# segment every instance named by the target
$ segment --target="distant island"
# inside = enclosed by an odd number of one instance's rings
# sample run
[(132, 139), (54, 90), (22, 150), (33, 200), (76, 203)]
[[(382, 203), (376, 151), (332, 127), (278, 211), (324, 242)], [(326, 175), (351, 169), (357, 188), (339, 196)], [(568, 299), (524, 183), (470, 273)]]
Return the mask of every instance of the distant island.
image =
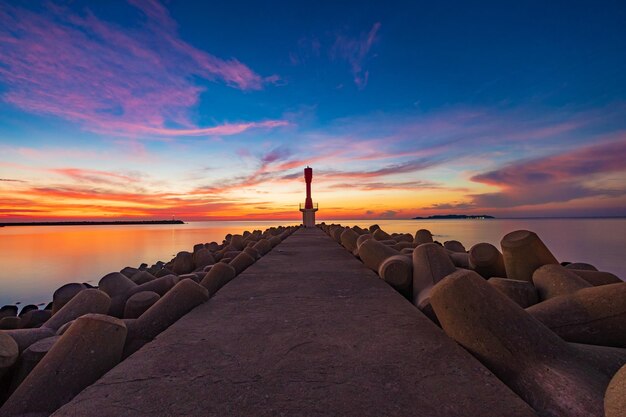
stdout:
[(432, 220), (455, 219), (494, 219), (495, 217), (487, 215), (463, 215), (452, 214), (448, 215), (436, 215), (425, 217), (415, 217), (411, 219), (424, 219)]
[(182, 220), (132, 220), (128, 221), (66, 221), (44, 222), (24, 222), (4, 223), (0, 223), (0, 227), (9, 226), (70, 226), (93, 225), (142, 225), (165, 224), (185, 224)]

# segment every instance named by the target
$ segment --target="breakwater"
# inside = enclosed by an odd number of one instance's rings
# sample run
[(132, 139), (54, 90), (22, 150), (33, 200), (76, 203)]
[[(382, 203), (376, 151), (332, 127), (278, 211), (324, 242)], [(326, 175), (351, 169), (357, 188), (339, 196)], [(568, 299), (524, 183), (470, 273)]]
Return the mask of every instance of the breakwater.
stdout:
[(376, 225), (366, 228), (321, 224), (324, 231), (410, 301), (453, 339), (470, 352), (542, 416), (604, 416), (620, 416), (625, 414), (626, 353), (626, 283), (611, 273), (600, 271), (586, 263), (560, 263), (535, 233), (525, 230), (512, 231), (502, 238), (499, 249), (489, 243), (479, 243), (467, 250), (460, 241), (434, 242), (430, 230), (420, 229), (414, 234), (388, 234)]
[[(143, 415), (166, 414), (243, 415), (308, 414), (470, 416), (603, 416), (619, 416), (623, 410), (624, 362), (624, 283), (610, 273), (601, 272), (587, 264), (560, 265), (535, 233), (519, 230), (503, 237), (500, 249), (488, 244), (473, 245), (468, 251), (459, 241), (434, 242), (428, 230), (420, 230), (414, 235), (385, 232), (374, 225), (368, 229), (321, 224), (319, 229), (278, 229), (273, 232), (228, 236), (220, 247), (217, 243), (196, 245), (193, 252), (179, 253), (171, 262), (109, 274), (100, 281), (98, 289), (73, 289), (77, 294), (40, 327), (2, 332), (20, 344), (29, 344), (33, 357), (43, 355), (0, 412), (18, 414), (26, 411), (47, 414), (69, 400), (55, 415)], [(163, 296), (153, 290), (132, 290), (158, 280), (156, 269), (178, 280)], [(240, 253), (257, 246), (275, 249), (255, 262)], [(2, 369), (13, 378), (28, 358), (23, 349), (20, 358)], [(89, 295), (88, 304), (101, 313), (84, 315), (75, 299)], [(155, 278), (142, 283), (143, 269), (151, 269)], [(76, 311), (73, 324), (63, 323), (68, 311)], [(59, 381), (59, 375), (73, 375), (73, 380)], [(155, 308), (167, 299), (169, 308)], [(102, 379), (98, 377), (114, 366)]]
[(151, 266), (127, 267), (118, 272), (113, 272), (101, 278), (96, 288), (82, 283), (69, 283), (54, 291), (52, 302), (42, 310), (30, 305), (24, 306), (17, 315), (17, 306), (3, 306), (0, 310), (0, 390), (4, 404), (0, 409), (0, 415), (5, 416), (29, 414), (49, 415), (120, 362), (149, 342), (192, 309), (208, 300), (223, 286), (271, 250), (294, 231), (295, 227), (279, 227), (226, 236), (224, 242), (197, 243), (191, 252), (181, 251), (169, 262), (158, 262)]

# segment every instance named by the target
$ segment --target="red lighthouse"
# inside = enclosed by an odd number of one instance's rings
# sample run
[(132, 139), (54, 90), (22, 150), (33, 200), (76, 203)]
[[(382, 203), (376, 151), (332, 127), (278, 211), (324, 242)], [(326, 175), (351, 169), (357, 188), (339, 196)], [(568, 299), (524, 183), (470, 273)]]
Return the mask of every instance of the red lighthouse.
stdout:
[(304, 176), (306, 184), (306, 197), (305, 201), (304, 208), (300, 204), (300, 210), (303, 214), (303, 225), (306, 227), (315, 227), (315, 213), (318, 209), (317, 205), (314, 207), (311, 196), (311, 186), (313, 170), (307, 166), (304, 170)]

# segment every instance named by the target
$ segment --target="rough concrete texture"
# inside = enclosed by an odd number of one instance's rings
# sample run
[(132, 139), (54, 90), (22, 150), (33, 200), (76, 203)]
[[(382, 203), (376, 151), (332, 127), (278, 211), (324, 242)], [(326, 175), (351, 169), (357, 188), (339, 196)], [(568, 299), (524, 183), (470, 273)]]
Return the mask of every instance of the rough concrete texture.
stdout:
[(518, 230), (507, 234), (501, 239), (501, 243), (503, 257), (507, 278), (532, 282), (532, 275), (535, 270), (541, 266), (548, 264), (559, 264), (554, 256), (534, 231)]
[(608, 387), (605, 396), (605, 417), (623, 417), (626, 413), (626, 364), (615, 374)]
[(8, 335), (0, 332), (0, 376), (2, 376), (8, 368), (9, 368), (14, 364), (18, 357), (19, 350), (18, 349), (18, 344)]
[(580, 350), (571, 347), (507, 297), (499, 292), (473, 271), (459, 270), (438, 283), (431, 292), (432, 306), (445, 332), (457, 341), (497, 375), (514, 391), (532, 405), (541, 417), (603, 417), (603, 397), (611, 376), (601, 372), (606, 366), (597, 367), (599, 357), (590, 362), (583, 359)]
[(118, 363), (121, 358), (126, 332), (126, 328), (121, 320), (101, 314), (86, 314), (76, 320), (70, 328), (54, 345), (17, 388), (0, 410), (0, 416), (23, 416), (48, 415), (67, 402), (86, 387), (94, 382)]
[(59, 310), (77, 294), (81, 291), (87, 288), (84, 284), (78, 283), (70, 283), (62, 286), (56, 290), (53, 294), (53, 302), (52, 313), (54, 314)]
[(537, 290), (538, 295), (541, 301), (563, 295), (572, 294), (581, 289), (593, 286), (573, 272), (558, 264), (548, 264), (542, 266), (535, 270), (532, 277), (532, 281)]
[(611, 284), (623, 282), (623, 280), (611, 273), (603, 271), (590, 271), (586, 270), (568, 269), (570, 270), (594, 286), (598, 286)]
[(573, 342), (626, 348), (626, 282), (612, 284), (581, 289), (572, 294), (555, 297), (527, 308), (526, 311), (565, 340)]
[(486, 281), (493, 286), (497, 290), (505, 295), (523, 308), (526, 308), (535, 304), (538, 302), (538, 298), (537, 291), (533, 285), (533, 284), (527, 281), (514, 280), (505, 278), (493, 277)]
[(256, 416), (308, 416), (315, 415), (368, 416), (535, 416), (534, 412), (469, 354), (457, 345), (399, 294), (319, 229), (301, 229), (224, 287), (208, 302), (196, 308), (55, 413), (54, 416), (151, 416), (155, 415)]
[(503, 256), (502, 254), (495, 246), (488, 243), (482, 242), (472, 246), (469, 251), (469, 267), (482, 276), (487, 279), (494, 277), (507, 277), (506, 273)]

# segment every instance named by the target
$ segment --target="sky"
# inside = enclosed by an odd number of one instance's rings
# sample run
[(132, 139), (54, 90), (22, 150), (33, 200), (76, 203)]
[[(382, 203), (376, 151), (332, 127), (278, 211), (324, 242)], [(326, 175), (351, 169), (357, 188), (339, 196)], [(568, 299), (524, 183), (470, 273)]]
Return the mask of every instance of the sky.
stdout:
[(498, 217), (626, 216), (626, 3), (618, 1), (559, 2), (277, 1), (200, 2), (155, 0), (102, 1), (0, 1), (0, 221), (99, 219), (148, 219), (219, 220), (298, 219), (298, 204), (304, 202), (303, 167), (314, 167), (313, 194), (321, 219), (407, 218), (440, 214), (486, 214)]

